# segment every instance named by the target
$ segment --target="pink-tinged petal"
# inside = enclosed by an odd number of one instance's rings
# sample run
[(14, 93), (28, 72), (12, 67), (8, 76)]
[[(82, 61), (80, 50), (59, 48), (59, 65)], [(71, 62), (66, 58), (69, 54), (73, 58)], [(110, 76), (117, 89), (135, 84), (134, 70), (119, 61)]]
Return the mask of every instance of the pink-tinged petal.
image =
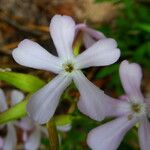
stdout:
[(106, 38), (104, 34), (103, 33), (91, 28), (87, 27), (86, 24), (80, 23), (82, 24), (77, 24), (76, 27), (77, 32), (78, 30), (82, 30), (83, 32), (88, 34), (96, 40), (97, 40), (101, 39)]
[(53, 115), (59, 102), (60, 97), (62, 93), (69, 84), (71, 81), (71, 80), (70, 76), (60, 75), (59, 75), (56, 77), (41, 89), (31, 96), (31, 97), (27, 106), (27, 111), (29, 115), (33, 120), (39, 122), (37, 123), (43, 124), (47, 122)]
[(4, 141), (4, 145), (3, 150), (13, 150), (17, 148), (15, 148), (17, 143), (17, 138), (15, 129), (13, 125), (14, 124), (9, 123), (7, 126), (8, 128), (7, 135)]
[(68, 124), (61, 126), (57, 126), (57, 130), (63, 132), (65, 132), (70, 131), (72, 126), (70, 125), (72, 124)]
[(33, 128), (35, 124), (29, 117), (26, 117), (17, 122), (16, 123), (15, 125), (24, 130), (24, 131), (28, 131), (32, 129)]
[(75, 23), (73, 19), (71, 17), (67, 16), (55, 15), (52, 19), (50, 25), (50, 33), (52, 37), (54, 43), (56, 47), (59, 57), (64, 58), (68, 58), (68, 59), (73, 57), (72, 48), (73, 41), (75, 36)]
[(120, 51), (117, 47), (117, 44), (115, 40), (108, 38), (104, 39), (102, 39), (97, 42), (89, 48), (82, 53), (76, 57), (76, 61), (78, 65), (78, 68), (85, 68), (93, 66), (104, 66), (112, 64), (118, 60), (120, 56)]
[(37, 129), (33, 131), (29, 137), (27, 141), (26, 141), (24, 146), (25, 150), (38, 150), (39, 146), (40, 148), (41, 142), (41, 134), (40, 130)]
[(120, 74), (120, 78), (124, 89), (130, 100), (130, 101), (137, 102), (142, 102), (143, 100), (143, 98), (140, 88), (142, 76), (142, 73), (141, 68), (138, 64), (134, 63), (128, 64), (130, 63), (126, 60), (125, 60), (121, 63), (119, 71)]
[(85, 48), (89, 48), (90, 47), (95, 43), (98, 42), (96, 40), (92, 38), (89, 34), (85, 33), (83, 35), (83, 40), (85, 47)]
[(4, 93), (2, 89), (0, 89), (0, 112), (1, 112), (5, 111), (8, 107), (7, 108), (6, 98)]
[(129, 101), (129, 97), (127, 95), (123, 95), (119, 97), (120, 100)]
[(23, 134), (23, 140), (25, 143), (28, 139), (28, 136), (27, 131), (24, 131)]
[(11, 104), (12, 106), (15, 105), (20, 102), (24, 99), (24, 95), (21, 91), (15, 90), (14, 89), (11, 93)]
[(76, 27), (76, 31), (77, 33), (80, 29), (83, 33), (83, 41), (86, 48), (88, 48), (94, 44), (96, 42), (101, 39), (102, 39), (106, 38), (103, 33), (93, 29), (86, 26), (86, 24), (82, 23), (81, 24), (77, 24)]
[(21, 65), (37, 69), (45, 70), (55, 72), (53, 73), (58, 73), (60, 70), (60, 63), (58, 58), (52, 55), (46, 50), (43, 48), (37, 43), (27, 39), (26, 39), (21, 42), (20, 43), (16, 49), (14, 49), (12, 53), (13, 57), (17, 63), (21, 64)]
[(135, 118), (133, 118), (130, 122), (126, 116), (125, 117), (121, 117), (105, 124), (94, 129), (89, 133), (87, 138), (87, 142), (89, 146), (92, 150), (116, 150), (119, 146), (124, 136), (128, 131), (136, 122)]
[[(82, 73), (83, 72), (76, 72), (73, 77), (74, 81), (76, 85), (79, 90), (80, 94), (81, 95), (78, 103), (78, 107), (81, 112), (86, 115), (95, 120), (97, 120), (99, 121), (104, 119), (105, 117), (110, 116), (119, 116), (125, 113), (124, 110), (120, 109), (120, 104), (121, 102), (112, 98), (108, 96), (101, 90), (97, 87), (85, 77)], [(123, 108), (122, 106), (121, 108)]]
[(4, 144), (4, 142), (3, 138), (0, 137), (0, 149), (2, 149)]
[(149, 119), (150, 117), (150, 98), (145, 98), (144, 100), (146, 104), (147, 108), (147, 112)]
[(150, 123), (147, 118), (143, 118), (143, 121), (142, 119), (139, 129), (139, 133), (138, 131), (139, 135), (139, 138), (141, 150), (149, 150), (150, 148)]

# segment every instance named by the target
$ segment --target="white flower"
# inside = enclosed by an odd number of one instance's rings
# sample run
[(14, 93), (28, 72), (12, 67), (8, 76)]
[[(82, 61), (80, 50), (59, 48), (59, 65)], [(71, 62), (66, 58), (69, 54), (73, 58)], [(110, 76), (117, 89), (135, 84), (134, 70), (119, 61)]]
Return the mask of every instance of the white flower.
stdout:
[[(105, 39), (102, 39), (94, 44), (82, 53), (76, 57), (73, 54), (72, 46), (75, 35), (75, 30), (76, 28), (75, 23), (71, 17), (65, 16), (55, 15), (52, 19), (50, 25), (50, 33), (58, 53), (58, 57), (54, 56), (47, 51), (38, 44), (29, 40), (24, 40), (20, 43), (16, 49), (14, 49), (12, 55), (16, 62), (24, 66), (27, 66), (33, 68), (51, 71), (59, 75), (56, 77), (41, 89), (34, 94), (32, 96), (27, 106), (27, 111), (30, 117), (36, 121), (41, 124), (46, 123), (53, 115), (59, 102), (60, 97), (64, 90), (70, 83), (73, 78), (76, 85), (80, 92), (81, 96), (79, 103), (79, 108), (83, 113), (87, 113), (92, 112), (89, 117), (94, 117), (99, 120), (105, 118), (105, 108), (103, 107), (104, 101), (100, 96), (103, 92), (98, 96), (96, 92), (98, 88), (91, 83), (83, 74), (79, 69), (87, 68), (93, 66), (102, 66), (109, 65), (117, 61), (120, 56), (120, 51), (117, 47), (117, 44), (115, 40), (109, 38)], [(95, 109), (99, 103), (102, 105), (102, 109), (100, 113), (96, 114)]]
[[(0, 143), (3, 145), (0, 145), (0, 147), (4, 148), (2, 149), (5, 150), (11, 150), (15, 149), (17, 142), (17, 137), (15, 127), (14, 128), (15, 122), (10, 122), (6, 124), (7, 130), (7, 134), (5, 138), (0, 137), (1, 141)], [(11, 100), (11, 105), (14, 105), (22, 100), (23, 100), (24, 97), (22, 93), (16, 90), (14, 90), (11, 92), (11, 96), (12, 102)], [(7, 103), (6, 102), (6, 98), (4, 93), (2, 89), (0, 89), (0, 112), (2, 112), (8, 109)], [(1, 126), (2, 129), (5, 126)]]
[[(128, 131), (137, 123), (139, 123), (139, 130), (138, 128), (139, 139), (141, 150), (149, 150), (150, 148), (150, 123), (148, 119), (148, 117), (150, 114), (150, 99), (145, 99), (140, 89), (142, 74), (141, 68), (138, 64), (134, 63), (129, 64), (126, 60), (121, 63), (120, 68), (120, 76), (123, 87), (126, 93), (126, 95), (120, 98), (124, 98), (122, 100), (118, 100), (118, 105), (116, 105), (116, 109), (112, 110), (111, 114), (118, 117), (118, 118), (94, 129), (88, 134), (87, 142), (91, 149), (94, 150), (116, 150), (119, 146), (123, 138)], [(116, 111), (116, 114), (114, 115), (114, 111)]]

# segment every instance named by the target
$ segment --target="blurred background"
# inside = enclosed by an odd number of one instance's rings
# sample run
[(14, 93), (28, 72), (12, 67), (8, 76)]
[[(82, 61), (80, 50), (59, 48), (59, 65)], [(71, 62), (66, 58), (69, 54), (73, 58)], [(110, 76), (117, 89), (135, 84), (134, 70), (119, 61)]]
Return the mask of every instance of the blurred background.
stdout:
[[(146, 97), (150, 96), (150, 0), (41, 0), (0, 0), (0, 68), (10, 68), (14, 71), (35, 75), (46, 81), (47, 81), (54, 77), (54, 74), (45, 71), (30, 69), (19, 65), (15, 63), (11, 55), (12, 50), (16, 47), (20, 41), (26, 38), (31, 39), (37, 42), (52, 53), (56, 54), (55, 48), (49, 34), (49, 28), (48, 28), (51, 18), (56, 14), (63, 14), (71, 16), (75, 19), (76, 23), (81, 23), (85, 22), (88, 26), (96, 29), (104, 33), (108, 37), (112, 37), (117, 41), (122, 54), (118, 62), (107, 67), (85, 69), (84, 72), (88, 78), (108, 94), (114, 97), (120, 96), (123, 92), (120, 82), (118, 71), (119, 64), (122, 60), (126, 59), (130, 61), (139, 63), (142, 67), (144, 76), (143, 78), (142, 89)], [(76, 117), (72, 122), (72, 129), (67, 133), (61, 133), (62, 138), (61, 143), (61, 150), (88, 150), (86, 143), (86, 136), (89, 131), (102, 123), (94, 121), (83, 115), (76, 109), (72, 108), (72, 104), (80, 96), (74, 85), (72, 84), (63, 95), (61, 103), (58, 108), (56, 114), (64, 114), (69, 113)], [(139, 147), (137, 133), (137, 129), (133, 128), (126, 136), (119, 148), (119, 150), (139, 150)], [(0, 82), (0, 87), (6, 91), (10, 90), (14, 87), (1, 80)], [(43, 138), (40, 143), (48, 147), (48, 139)], [(85, 49), (82, 45), (81, 47), (81, 51)]]

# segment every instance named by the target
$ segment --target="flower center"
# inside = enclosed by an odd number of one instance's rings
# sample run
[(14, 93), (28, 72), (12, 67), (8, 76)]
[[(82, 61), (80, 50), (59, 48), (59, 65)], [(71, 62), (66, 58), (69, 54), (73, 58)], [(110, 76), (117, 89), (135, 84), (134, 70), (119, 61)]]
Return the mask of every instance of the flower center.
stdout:
[(131, 106), (132, 111), (136, 113), (140, 113), (141, 109), (141, 105), (137, 103), (133, 103)]
[(69, 73), (71, 73), (74, 69), (74, 68), (73, 64), (69, 63), (64, 65), (64, 70)]

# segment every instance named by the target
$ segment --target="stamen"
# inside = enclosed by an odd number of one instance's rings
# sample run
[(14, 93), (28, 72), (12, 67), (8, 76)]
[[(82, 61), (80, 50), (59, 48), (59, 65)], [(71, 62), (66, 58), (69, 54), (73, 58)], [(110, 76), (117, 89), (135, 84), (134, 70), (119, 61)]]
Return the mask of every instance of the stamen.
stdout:
[(140, 113), (141, 109), (141, 105), (139, 104), (134, 103), (131, 105), (133, 112), (138, 113)]
[(69, 64), (65, 64), (64, 67), (65, 71), (70, 73), (74, 70), (74, 66), (70, 63)]

